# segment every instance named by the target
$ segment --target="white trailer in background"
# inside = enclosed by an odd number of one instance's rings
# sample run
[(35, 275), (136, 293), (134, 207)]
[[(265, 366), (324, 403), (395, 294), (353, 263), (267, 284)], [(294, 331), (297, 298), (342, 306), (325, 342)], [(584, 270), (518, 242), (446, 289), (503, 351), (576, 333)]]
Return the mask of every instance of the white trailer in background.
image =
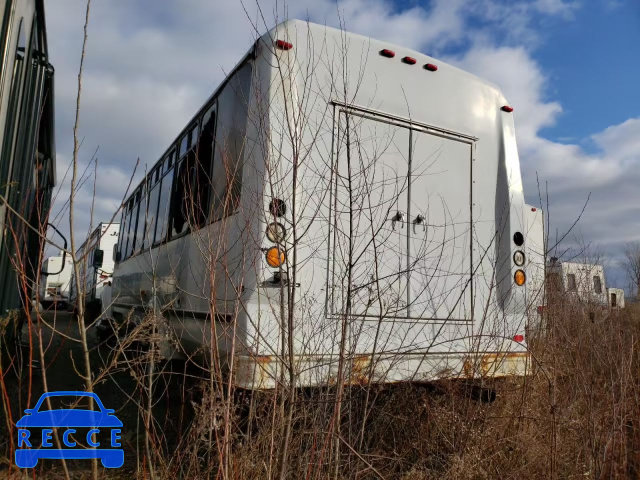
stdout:
[(606, 287), (604, 269), (602, 265), (596, 264), (560, 261), (554, 258), (551, 258), (548, 266), (549, 280), (549, 288), (562, 292), (577, 301), (604, 306), (608, 305), (608, 296)]
[(497, 87), (458, 68), (407, 48), (311, 23), (291, 19), (262, 36), (169, 146), (124, 204), (110, 314), (118, 324), (153, 307), (166, 320), (163, 356), (206, 359), (213, 348), (236, 386), (253, 389), (273, 388), (281, 381), (293, 381), (299, 386), (370, 382), (429, 381), (442, 378), (525, 375), (530, 362), (525, 333), (529, 304), (538, 302), (544, 247), (540, 221), (525, 203), (512, 108)]
[[(79, 268), (81, 288), (84, 294), (84, 305), (88, 318), (95, 318), (102, 312), (101, 297), (102, 290), (104, 286), (111, 283), (114, 267), (113, 252), (118, 238), (120, 223), (100, 223), (76, 252), (76, 257), (80, 263)], [(70, 307), (75, 310), (77, 308), (78, 296), (76, 288), (75, 272), (71, 278), (70, 299)]]
[(612, 308), (625, 308), (625, 303), (624, 290), (619, 288), (607, 287), (607, 293), (609, 301), (609, 306)]
[(61, 306), (66, 305), (69, 299), (69, 292), (70, 282), (73, 270), (73, 263), (70, 255), (65, 255), (62, 251), (59, 255), (50, 257), (44, 260), (41, 275), (41, 282), (39, 290), (39, 300), (43, 308), (46, 309), (53, 305)]

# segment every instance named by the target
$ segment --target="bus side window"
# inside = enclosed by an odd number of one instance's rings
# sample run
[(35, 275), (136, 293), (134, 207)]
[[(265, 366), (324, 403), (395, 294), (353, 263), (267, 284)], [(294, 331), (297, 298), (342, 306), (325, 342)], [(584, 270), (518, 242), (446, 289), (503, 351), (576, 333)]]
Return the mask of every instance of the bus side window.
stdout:
[(154, 244), (158, 244), (165, 240), (167, 236), (168, 224), (170, 205), (170, 200), (171, 196), (174, 172), (173, 168), (170, 168), (161, 180), (159, 198), (157, 220), (157, 224), (155, 233)]
[(243, 159), (246, 142), (246, 134), (248, 115), (248, 105), (250, 94), (252, 67), (251, 63), (247, 63), (237, 71), (224, 88), (218, 100), (215, 153), (214, 163), (212, 173), (213, 213), (210, 220), (215, 221), (234, 213), (239, 204), (242, 183)]
[(194, 224), (200, 227), (204, 226), (210, 213), (210, 189), (212, 185), (211, 175), (214, 153), (215, 126), (216, 120), (216, 108), (214, 104), (207, 110), (202, 119), (202, 130), (196, 146), (196, 166), (192, 183), (194, 195)]
[(194, 195), (192, 189), (193, 183), (191, 180), (195, 175), (196, 151), (196, 146), (198, 134), (198, 123), (196, 122), (185, 136), (181, 142), (180, 151), (180, 158), (177, 165), (174, 183), (174, 190), (172, 194), (170, 211), (171, 217), (171, 239), (179, 236), (189, 231), (190, 221), (193, 217), (195, 209)]
[[(123, 235), (122, 256), (123, 260), (129, 257), (128, 253), (132, 240), (131, 229), (133, 206), (134, 201), (132, 197), (128, 203), (127, 207), (126, 228)], [(132, 220), (135, 222), (135, 219)]]
[(187, 152), (189, 144), (189, 132), (187, 132), (182, 138), (179, 145), (179, 153), (178, 158), (181, 159)]
[(139, 212), (137, 225), (136, 232), (136, 240), (134, 253), (141, 251), (144, 243), (145, 229), (147, 218), (147, 188), (146, 184), (143, 184), (141, 191), (139, 206)]
[(124, 253), (123, 250), (123, 240), (124, 242), (126, 237), (127, 219), (127, 203), (122, 207), (121, 218), (119, 236), (117, 247), (117, 251), (119, 252), (120, 260), (123, 260)]
[(135, 199), (130, 219), (129, 236), (129, 242), (127, 250), (127, 258), (134, 254), (136, 246), (137, 239), (136, 238), (136, 233), (139, 220), (139, 215), (138, 215), (140, 203), (140, 191), (138, 191), (135, 196)]
[(151, 187), (148, 199), (148, 209), (143, 247), (145, 249), (153, 245), (155, 236), (158, 207), (158, 203), (161, 185), (159, 181), (159, 172), (162, 168), (158, 167), (153, 176), (155, 184)]
[(170, 218), (171, 228), (170, 233), (172, 239), (186, 232), (188, 227), (187, 219), (190, 206), (189, 165), (188, 156), (186, 156), (177, 163), (173, 191), (171, 195)]

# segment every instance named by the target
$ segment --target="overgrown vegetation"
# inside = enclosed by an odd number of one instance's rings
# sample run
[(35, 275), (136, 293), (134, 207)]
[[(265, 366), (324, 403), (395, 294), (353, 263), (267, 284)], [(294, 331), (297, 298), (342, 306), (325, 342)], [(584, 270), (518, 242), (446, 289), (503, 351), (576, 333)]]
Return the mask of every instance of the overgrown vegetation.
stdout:
[[(352, 386), (344, 390), (339, 446), (336, 451), (330, 449), (336, 387), (299, 391), (294, 396), (293, 423), (284, 478), (326, 478), (467, 479), (490, 478), (636, 478), (640, 471), (640, 384), (639, 371), (640, 310), (636, 304), (625, 310), (609, 310), (570, 302), (560, 298), (551, 300), (541, 330), (530, 341), (534, 362), (532, 375), (520, 378), (488, 379), (483, 382), (443, 381), (425, 385)], [(279, 470), (278, 445), (282, 435), (282, 412), (277, 391), (256, 393), (237, 391), (227, 398), (183, 364), (166, 364), (157, 374), (149, 436), (154, 478), (274, 478)], [(102, 363), (110, 375), (105, 389), (100, 375), (96, 381), (104, 402), (116, 401), (115, 384), (130, 397), (117, 414), (125, 417), (127, 461), (122, 472), (101, 471), (100, 478), (151, 478), (147, 450), (143, 447), (147, 408), (144, 394), (148, 381), (146, 374), (151, 353), (129, 343), (118, 348), (95, 347), (94, 353), (110, 351)], [(6, 475), (14, 479), (23, 475), (12, 466), (11, 424), (6, 420), (19, 417), (16, 379), (9, 370), (3, 370), (3, 463)], [(64, 477), (59, 463), (43, 462), (35, 471), (38, 478)], [(86, 478), (88, 464), (77, 463), (70, 466), (71, 478)], [(487, 397), (481, 389), (495, 390), (495, 401)], [(132, 333), (139, 337), (147, 325)]]

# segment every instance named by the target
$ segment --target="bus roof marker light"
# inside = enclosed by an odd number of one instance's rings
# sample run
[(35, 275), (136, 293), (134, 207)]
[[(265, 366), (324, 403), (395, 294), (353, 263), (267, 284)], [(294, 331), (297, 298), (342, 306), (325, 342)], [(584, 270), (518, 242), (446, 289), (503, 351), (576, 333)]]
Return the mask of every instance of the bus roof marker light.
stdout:
[(407, 56), (406, 56), (402, 58), (402, 62), (411, 65), (415, 65), (417, 61), (416, 60), (415, 58)]
[(429, 71), (434, 72), (438, 70), (438, 66), (434, 64), (428, 63), (424, 65), (424, 69), (428, 70)]
[(501, 110), (505, 112), (510, 113), (514, 111), (513, 107), (506, 105), (505, 105), (501, 107)]
[(383, 57), (391, 58), (395, 57), (395, 52), (391, 50), (387, 49), (384, 49), (380, 51), (380, 55), (385, 56)]
[(293, 48), (293, 44), (292, 43), (281, 40), (276, 40), (276, 47), (282, 50), (286, 50), (285, 51), (289, 50)]
[(517, 334), (513, 336), (513, 340), (516, 342), (522, 343), (524, 340), (524, 335), (520, 334)]

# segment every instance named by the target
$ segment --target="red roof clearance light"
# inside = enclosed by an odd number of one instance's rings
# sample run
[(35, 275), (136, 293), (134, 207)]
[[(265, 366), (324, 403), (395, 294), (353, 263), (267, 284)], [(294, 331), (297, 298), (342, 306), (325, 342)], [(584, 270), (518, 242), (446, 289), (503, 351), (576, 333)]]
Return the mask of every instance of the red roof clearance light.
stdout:
[(537, 210), (537, 208), (533, 207), (531, 209), (532, 212), (536, 212)]
[(405, 56), (404, 58), (403, 56), (402, 62), (411, 65), (415, 65), (417, 61), (416, 60), (415, 58), (407, 56)]
[(514, 335), (513, 340), (520, 343), (524, 341), (524, 335), (518, 334), (519, 335)]
[(434, 64), (428, 63), (424, 65), (424, 67), (426, 70), (434, 72), (438, 70), (438, 66)]
[(506, 105), (504, 106), (502, 106), (501, 109), (503, 111), (509, 113), (513, 112), (513, 107)]
[(383, 57), (391, 58), (395, 57), (395, 52), (388, 49), (384, 49), (380, 51), (380, 55), (385, 56)]
[(282, 50), (289, 50), (293, 48), (293, 44), (282, 40), (277, 40), (276, 43), (276, 47)]

